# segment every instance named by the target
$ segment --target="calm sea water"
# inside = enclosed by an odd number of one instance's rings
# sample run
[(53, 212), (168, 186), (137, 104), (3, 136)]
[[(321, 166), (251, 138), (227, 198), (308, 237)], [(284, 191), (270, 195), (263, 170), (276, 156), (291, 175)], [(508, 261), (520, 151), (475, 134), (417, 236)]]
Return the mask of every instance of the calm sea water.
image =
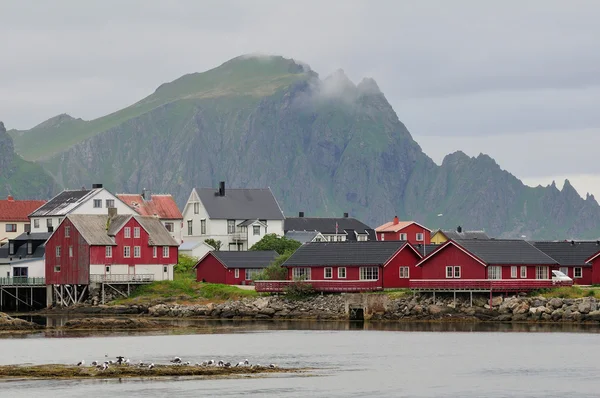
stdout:
[(266, 397), (539, 397), (600, 397), (600, 336), (598, 328), (579, 328), (571, 326), (548, 328), (501, 325), (433, 325), (318, 323), (242, 323), (213, 322), (194, 324), (200, 329), (154, 333), (126, 333), (97, 335), (65, 333), (46, 333), (0, 336), (0, 364), (25, 363), (75, 363), (83, 358), (88, 362), (122, 354), (132, 359), (165, 363), (176, 355), (193, 362), (211, 359), (236, 361), (246, 359), (263, 364), (276, 363), (282, 366), (318, 368), (310, 375), (279, 375), (264, 378), (248, 377), (233, 379), (152, 380), (12, 381), (0, 382), (0, 397), (103, 397), (108, 396), (131, 397), (199, 397), (208, 396), (231, 397), (249, 396)]

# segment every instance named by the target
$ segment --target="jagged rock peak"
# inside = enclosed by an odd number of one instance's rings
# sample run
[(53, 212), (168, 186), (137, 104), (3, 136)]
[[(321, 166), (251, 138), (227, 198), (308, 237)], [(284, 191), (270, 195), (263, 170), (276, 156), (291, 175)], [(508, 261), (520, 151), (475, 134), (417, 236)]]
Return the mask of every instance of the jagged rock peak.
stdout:
[(357, 88), (360, 94), (367, 95), (374, 95), (383, 94), (375, 80), (372, 78), (363, 78), (361, 82), (358, 84)]
[(573, 195), (573, 194), (579, 197), (579, 195), (576, 190), (572, 185), (568, 179), (565, 179), (562, 190), (561, 192), (564, 194)]
[(6, 133), (6, 129), (3, 122), (1, 120), (0, 122), (0, 134)]
[(458, 150), (445, 156), (442, 162), (442, 165), (460, 164), (466, 162), (470, 161), (471, 159), (469, 156), (462, 151)]
[(0, 174), (4, 169), (9, 167), (13, 159), (14, 155), (14, 148), (13, 141), (11, 137), (7, 132), (5, 127), (2, 121), (0, 121)]

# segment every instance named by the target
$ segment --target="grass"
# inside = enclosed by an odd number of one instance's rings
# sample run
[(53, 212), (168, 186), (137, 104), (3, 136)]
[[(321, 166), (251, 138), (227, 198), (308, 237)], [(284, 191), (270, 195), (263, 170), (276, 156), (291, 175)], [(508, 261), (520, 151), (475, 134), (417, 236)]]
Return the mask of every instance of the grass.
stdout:
[(397, 289), (388, 289), (381, 292), (377, 292), (374, 294), (383, 294), (387, 295), (390, 299), (397, 299), (402, 298), (413, 295), (413, 293), (409, 290), (411, 289), (405, 289), (399, 288)]
[(600, 287), (588, 287), (584, 288), (576, 285), (571, 287), (561, 287), (550, 289), (543, 289), (532, 292), (529, 296), (542, 296), (548, 298), (566, 298), (571, 299), (587, 297), (600, 297)]

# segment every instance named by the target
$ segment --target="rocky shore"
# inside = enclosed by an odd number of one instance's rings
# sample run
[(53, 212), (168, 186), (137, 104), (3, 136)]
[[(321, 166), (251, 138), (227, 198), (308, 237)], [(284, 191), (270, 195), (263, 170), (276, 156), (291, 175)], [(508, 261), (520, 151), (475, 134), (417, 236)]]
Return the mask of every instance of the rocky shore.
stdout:
[(37, 324), (20, 319), (11, 317), (9, 315), (0, 312), (0, 331), (10, 331), (29, 330), (33, 330), (43, 328), (42, 326)]

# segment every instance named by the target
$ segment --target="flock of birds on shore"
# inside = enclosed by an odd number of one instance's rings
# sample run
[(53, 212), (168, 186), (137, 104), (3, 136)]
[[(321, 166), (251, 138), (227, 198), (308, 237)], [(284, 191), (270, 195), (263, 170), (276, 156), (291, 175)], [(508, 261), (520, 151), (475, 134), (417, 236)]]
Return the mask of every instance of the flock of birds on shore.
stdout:
[[(221, 360), (217, 361), (213, 360), (213, 359), (199, 363), (195, 363), (195, 366), (189, 361), (184, 362), (180, 357), (175, 357), (169, 361), (171, 366), (187, 366), (210, 367), (214, 366), (227, 368), (234, 367), (249, 367), (254, 369), (264, 367), (273, 369), (278, 367), (276, 364), (262, 365), (258, 364), (252, 364), (246, 359), (233, 365), (231, 362), (226, 362)], [(130, 359), (123, 356), (117, 356), (116, 360), (106, 360), (103, 362), (93, 360), (89, 366), (94, 367), (100, 371), (104, 371), (110, 368), (111, 365), (122, 366), (136, 366), (142, 368), (152, 369), (156, 366), (153, 362), (147, 363), (140, 361), (136, 364), (131, 362)], [(82, 360), (76, 364), (79, 367), (87, 366), (85, 360)]]

